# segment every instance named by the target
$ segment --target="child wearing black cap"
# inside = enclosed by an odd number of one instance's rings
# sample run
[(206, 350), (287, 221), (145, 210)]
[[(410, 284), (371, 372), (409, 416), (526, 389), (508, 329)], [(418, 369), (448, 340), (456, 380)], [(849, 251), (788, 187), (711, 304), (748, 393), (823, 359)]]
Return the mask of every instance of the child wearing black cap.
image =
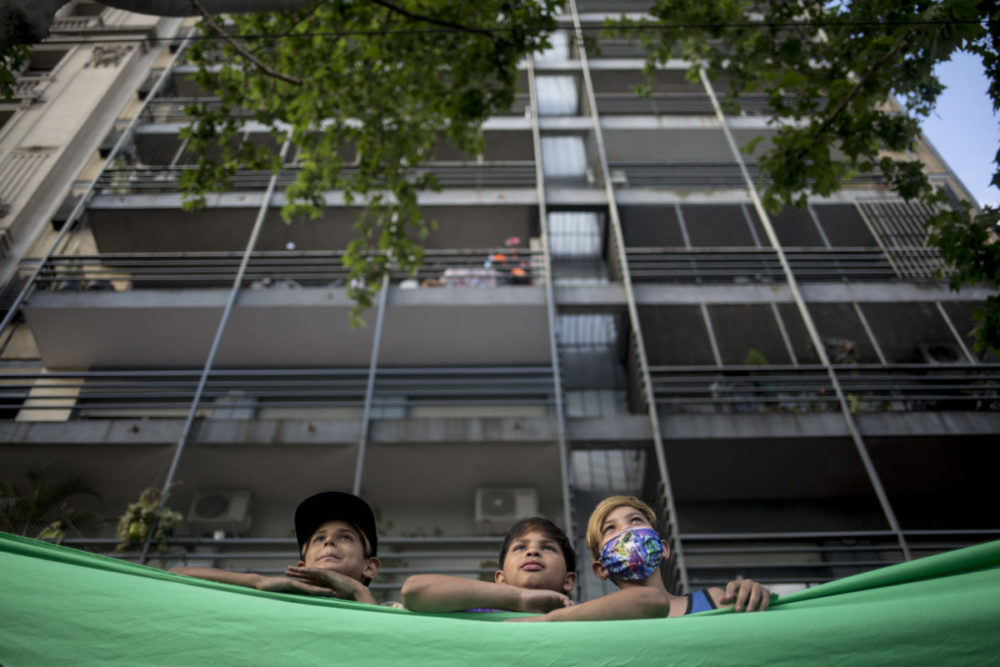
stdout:
[(255, 573), (242, 573), (203, 567), (174, 567), (172, 572), (205, 579), (269, 591), (334, 597), (373, 604), (377, 604), (368, 587), (371, 580), (378, 572), (380, 564), (377, 554), (377, 537), (374, 515), (369, 505), (362, 499), (352, 494), (340, 492), (324, 492), (309, 497), (300, 503), (295, 513), (295, 529), (301, 558), (295, 565), (288, 567), (284, 576), (267, 576)]

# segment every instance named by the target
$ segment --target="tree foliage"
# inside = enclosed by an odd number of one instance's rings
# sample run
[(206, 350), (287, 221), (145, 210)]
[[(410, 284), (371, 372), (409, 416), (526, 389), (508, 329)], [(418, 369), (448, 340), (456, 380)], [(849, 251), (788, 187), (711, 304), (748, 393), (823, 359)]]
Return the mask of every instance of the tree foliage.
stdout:
[(14, 96), (17, 74), (29, 59), (31, 49), (26, 45), (12, 45), (0, 51), (0, 99), (10, 99)]
[[(763, 3), (746, 0), (656, 0), (649, 19), (611, 21), (611, 32), (627, 34), (648, 46), (647, 73), (654, 78), (657, 66), (676, 56), (692, 62), (688, 75), (695, 81), (703, 68), (711, 81), (723, 82), (728, 110), (738, 111), (743, 94), (764, 94), (775, 130), (768, 145), (754, 143), (744, 148), (760, 162), (762, 201), (773, 212), (788, 204), (805, 205), (808, 194), (830, 195), (859, 173), (878, 173), (901, 198), (922, 200), (939, 210), (927, 223), (930, 243), (936, 245), (953, 269), (949, 277), (952, 288), (984, 282), (1000, 288), (1000, 248), (996, 234), (999, 212), (990, 206), (977, 214), (965, 203), (952, 201), (929, 181), (921, 163), (910, 153), (921, 136), (918, 119), (930, 113), (943, 86), (934, 73), (934, 66), (962, 50), (981, 55), (992, 83), (990, 89), (995, 109), (1000, 107), (1000, 63), (998, 55), (997, 3), (968, 0), (858, 0), (822, 3), (781, 0)], [(993, 296), (976, 313), (977, 350), (1000, 350), (1000, 302)], [(889, 102), (892, 96), (904, 107), (902, 113)], [(992, 182), (1000, 186), (1000, 169)]]
[[(470, 3), (459, 0), (366, 0), (321, 0), (299, 11), (234, 15), (224, 27), (217, 17), (206, 17), (202, 25), (205, 33), (229, 32), (233, 39), (198, 41), (191, 50), (199, 84), (219, 100), (192, 104), (188, 110), (194, 120), (182, 135), (202, 158), (196, 168), (184, 173), (181, 183), (189, 206), (204, 205), (206, 192), (223, 189), (240, 168), (280, 170), (285, 160), (273, 149), (237, 140), (243, 124), (250, 119), (269, 128), (279, 146), (288, 138), (298, 161), (295, 179), (286, 191), (285, 219), (320, 215), (329, 191), (342, 191), (346, 201), (367, 205), (343, 260), (350, 272), (352, 296), (356, 299), (355, 319), (369, 305), (383, 275), (394, 269), (416, 271), (422, 260), (421, 241), (430, 229), (417, 204), (418, 191), (439, 187), (433, 176), (417, 168), (444, 141), (475, 155), (482, 146), (481, 123), (513, 104), (518, 62), (527, 54), (546, 46), (545, 32), (553, 27), (558, 0), (493, 0)], [(343, 156), (357, 152), (357, 164), (346, 165)]]

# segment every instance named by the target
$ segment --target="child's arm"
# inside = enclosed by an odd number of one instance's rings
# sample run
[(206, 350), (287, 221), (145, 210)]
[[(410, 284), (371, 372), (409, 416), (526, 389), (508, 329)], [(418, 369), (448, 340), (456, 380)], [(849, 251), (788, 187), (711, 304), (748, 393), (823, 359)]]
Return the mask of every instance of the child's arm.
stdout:
[(333, 596), (334, 592), (330, 588), (313, 585), (287, 577), (267, 576), (255, 573), (248, 573), (234, 572), (215, 568), (179, 566), (170, 569), (171, 572), (212, 581), (236, 585), (264, 591), (295, 593), (324, 596)]
[(500, 584), (451, 576), (427, 574), (410, 576), (404, 583), (402, 590), (402, 602), (407, 609), (423, 612), (436, 612), (459, 611), (467, 609), (484, 608), (541, 613), (574, 604), (567, 596), (556, 591), (525, 589), (506, 584)]
[(570, 607), (551, 611), (544, 615), (510, 620), (524, 622), (555, 621), (582, 621), (638, 619), (667, 617), (670, 611), (670, 596), (663, 591), (651, 587), (637, 586), (619, 590), (599, 598)]

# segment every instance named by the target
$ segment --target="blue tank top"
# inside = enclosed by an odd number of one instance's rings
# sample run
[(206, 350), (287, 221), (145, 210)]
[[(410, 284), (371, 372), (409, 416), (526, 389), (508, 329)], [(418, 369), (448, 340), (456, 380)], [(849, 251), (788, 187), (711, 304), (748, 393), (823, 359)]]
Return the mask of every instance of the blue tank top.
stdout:
[(714, 601), (706, 589), (702, 589), (694, 592), (688, 596), (688, 606), (685, 615), (698, 613), (716, 608)]

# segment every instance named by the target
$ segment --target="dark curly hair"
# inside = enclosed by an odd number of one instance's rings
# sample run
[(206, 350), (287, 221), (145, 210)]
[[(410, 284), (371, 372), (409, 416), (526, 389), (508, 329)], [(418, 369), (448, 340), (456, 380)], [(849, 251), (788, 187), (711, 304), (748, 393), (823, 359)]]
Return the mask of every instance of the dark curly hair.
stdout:
[(576, 572), (576, 554), (565, 533), (551, 521), (542, 517), (530, 517), (517, 522), (506, 534), (499, 555), (499, 569), (503, 568), (507, 553), (513, 540), (521, 537), (530, 531), (536, 531), (555, 541), (561, 549), (568, 572)]

